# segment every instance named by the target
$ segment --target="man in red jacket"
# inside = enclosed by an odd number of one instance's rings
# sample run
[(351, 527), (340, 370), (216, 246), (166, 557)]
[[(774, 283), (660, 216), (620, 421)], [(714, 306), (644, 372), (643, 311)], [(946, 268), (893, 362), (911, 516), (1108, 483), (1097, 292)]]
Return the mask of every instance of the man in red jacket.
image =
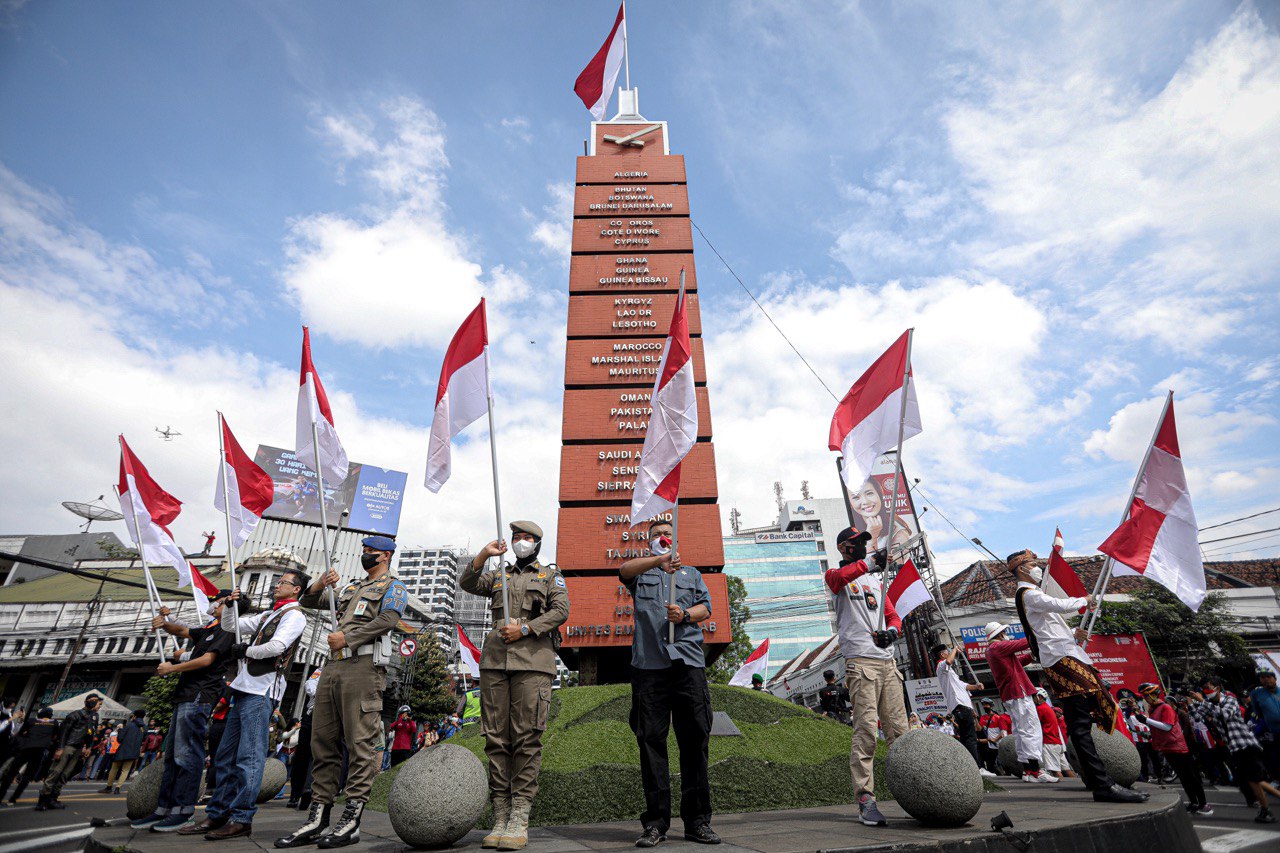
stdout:
[(1175, 772), (1188, 797), (1187, 811), (1198, 816), (1213, 816), (1213, 810), (1208, 804), (1198, 768), (1190, 754), (1183, 734), (1176, 710), (1163, 701), (1161, 687), (1157, 684), (1148, 682), (1140, 685), (1139, 690), (1150, 711), (1149, 716), (1139, 712), (1135, 714), (1139, 722), (1148, 726), (1151, 731), (1151, 746), (1163, 755)]
[(1025, 672), (1024, 664), (1032, 658), (1028, 639), (1007, 639), (1008, 625), (993, 621), (984, 626), (988, 644), (986, 656), (1001, 698), (1012, 719), (1018, 760), (1023, 766), (1023, 781), (1034, 783), (1057, 783), (1059, 778), (1043, 771), (1040, 766), (1043, 749), (1042, 730), (1033, 699), (1035, 688)]
[(827, 571), (823, 579), (834, 597), (838, 636), (846, 667), (846, 683), (852, 702), (853, 736), (850, 763), (854, 791), (859, 807), (859, 819), (864, 825), (881, 826), (888, 824), (874, 800), (873, 760), (877, 743), (877, 722), (881, 725), (887, 746), (891, 744), (908, 729), (902, 677), (896, 666), (891, 647), (901, 631), (901, 621), (889, 600), (883, 601), (885, 628), (879, 629), (880, 584), (867, 576), (884, 571), (886, 559), (884, 552), (878, 552), (867, 562), (866, 545), (870, 535), (848, 528), (837, 535), (837, 547), (844, 558), (839, 567)]

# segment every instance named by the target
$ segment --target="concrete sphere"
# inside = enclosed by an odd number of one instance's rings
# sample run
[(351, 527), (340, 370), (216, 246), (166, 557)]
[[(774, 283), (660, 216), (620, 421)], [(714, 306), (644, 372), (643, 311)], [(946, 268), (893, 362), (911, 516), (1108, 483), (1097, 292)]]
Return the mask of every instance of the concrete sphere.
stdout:
[(288, 779), (288, 770), (285, 764), (278, 759), (268, 757), (265, 762), (259, 793), (256, 800), (258, 804), (270, 801), (282, 790)]
[[(154, 813), (158, 803), (160, 785), (164, 771), (164, 758), (158, 758), (132, 777), (126, 788), (126, 812), (129, 819), (135, 820)], [(199, 796), (204, 795), (206, 775), (202, 768), (200, 775)]]
[(1022, 765), (1017, 756), (1017, 751), (1015, 737), (1011, 735), (1000, 740), (998, 747), (997, 765), (1002, 772), (1011, 776), (1021, 776), (1023, 770)]
[(454, 744), (442, 743), (420, 751), (400, 766), (387, 797), (388, 816), (398, 837), (414, 848), (436, 848), (449, 846), (464, 836), (482, 816), (489, 799), (487, 776), (483, 763), (468, 749)]
[(895, 741), (888, 751), (886, 763), (887, 783), (892, 796), (906, 812), (923, 824), (934, 826), (957, 826), (965, 824), (978, 813), (983, 797), (983, 782), (973, 758), (966, 748), (952, 737), (927, 728), (909, 731)]
[[(1119, 730), (1107, 734), (1094, 724), (1092, 735), (1096, 750), (1109, 776), (1118, 784), (1124, 787), (1130, 787), (1140, 777), (1142, 765), (1141, 757), (1136, 748)], [(1075, 773), (1080, 774), (1079, 760), (1073, 744), (1068, 742), (1066, 753), (1069, 762)]]

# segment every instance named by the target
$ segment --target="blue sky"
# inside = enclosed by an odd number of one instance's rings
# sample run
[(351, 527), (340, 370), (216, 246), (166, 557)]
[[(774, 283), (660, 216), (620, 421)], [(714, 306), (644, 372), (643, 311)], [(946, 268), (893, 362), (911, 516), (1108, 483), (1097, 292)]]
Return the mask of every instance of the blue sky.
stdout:
[[(312, 325), (316, 358), (352, 458), (410, 472), (401, 540), (418, 544), (479, 543), (492, 527), (487, 447), (478, 426), (455, 455), (454, 478), (439, 497), (419, 488), (442, 345), (480, 295), (490, 297), (506, 513), (554, 523), (572, 174), (590, 119), (570, 88), (612, 22), (613, 3), (7, 3), (0, 5), (0, 305), (6, 487), (0, 530), (37, 533), (69, 529), (59, 501), (100, 495), (115, 476), (114, 434), (124, 431), (157, 478), (188, 504), (175, 532), (189, 549), (217, 519), (209, 502), (216, 462), (214, 410), (221, 406), (244, 444), (291, 443), (300, 323)], [(906, 447), (905, 462), (945, 514), (1002, 554), (1024, 545), (1045, 551), (1058, 524), (1071, 551), (1089, 553), (1116, 522), (1166, 388), (1173, 387), (1194, 502), (1203, 525), (1279, 506), (1277, 285), (1280, 254), (1280, 14), (1269, 3), (998, 4), (635, 3), (629, 7), (633, 77), (645, 116), (670, 121), (672, 149), (687, 156), (693, 217), (838, 395), (906, 325), (918, 328), (916, 362), (925, 432)], [(736, 505), (749, 525), (770, 521), (775, 479), (795, 498), (806, 478), (817, 496), (835, 494), (834, 460), (824, 445), (833, 403), (702, 242), (696, 244), (724, 517)], [(977, 556), (951, 529), (925, 519), (941, 564), (953, 571)], [(1280, 550), (1276, 535), (1214, 545), (1254, 557)], [(167, 424), (185, 435), (165, 444), (150, 431)], [(1276, 514), (1222, 532), (1276, 527)]]

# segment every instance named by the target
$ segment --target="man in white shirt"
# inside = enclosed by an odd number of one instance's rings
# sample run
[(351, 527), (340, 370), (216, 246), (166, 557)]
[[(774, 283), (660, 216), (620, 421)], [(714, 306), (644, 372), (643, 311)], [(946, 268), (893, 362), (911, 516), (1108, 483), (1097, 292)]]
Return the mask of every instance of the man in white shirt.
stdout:
[[(237, 661), (235, 677), (228, 690), (231, 705), (222, 739), (214, 760), (217, 765), (217, 787), (207, 808), (205, 819), (177, 830), (180, 836), (202, 835), (213, 841), (250, 836), (268, 748), (271, 717), (286, 685), (283, 674), (305, 627), (306, 619), (297, 602), (298, 597), (310, 582), (302, 571), (288, 570), (275, 582), (273, 610), (233, 619), (225, 618), (220, 622), (224, 631), (235, 632), (239, 627), (240, 641), (233, 645), (230, 657)], [(234, 602), (240, 599), (240, 590), (234, 590), (230, 598)]]
[(1068, 734), (1078, 756), (1082, 780), (1099, 802), (1144, 802), (1149, 794), (1120, 787), (1111, 779), (1098, 755), (1091, 733), (1094, 723), (1108, 733), (1115, 729), (1117, 706), (1081, 644), (1087, 635), (1083, 628), (1070, 629), (1063, 614), (1095, 607), (1095, 596), (1063, 598), (1048, 595), (1038, 588), (1044, 573), (1036, 564), (1037, 556), (1028, 549), (1009, 555), (1006, 561), (1018, 584), (1015, 594), (1015, 603), (1034, 657), (1043, 665), (1046, 680), (1053, 691), (1055, 702), (1063, 710)]
[(931, 651), (937, 663), (936, 674), (942, 694), (955, 722), (955, 736), (970, 753), (982, 776), (995, 779), (996, 774), (983, 767), (977, 750), (976, 719), (969, 693), (980, 691), (983, 685), (964, 683), (957, 674), (955, 665), (958, 649), (948, 647), (944, 644), (936, 644)]

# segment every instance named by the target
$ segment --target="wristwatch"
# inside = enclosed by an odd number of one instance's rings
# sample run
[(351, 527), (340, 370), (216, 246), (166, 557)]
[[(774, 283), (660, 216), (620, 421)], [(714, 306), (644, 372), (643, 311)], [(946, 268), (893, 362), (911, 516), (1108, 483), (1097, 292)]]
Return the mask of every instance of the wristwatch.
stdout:
[(525, 637), (529, 636), (530, 632), (530, 628), (527, 624), (523, 624), (520, 626), (521, 636)]
[(690, 614), (688, 610), (685, 610), (684, 609), (681, 622), (687, 624), (691, 623), (691, 619)]

